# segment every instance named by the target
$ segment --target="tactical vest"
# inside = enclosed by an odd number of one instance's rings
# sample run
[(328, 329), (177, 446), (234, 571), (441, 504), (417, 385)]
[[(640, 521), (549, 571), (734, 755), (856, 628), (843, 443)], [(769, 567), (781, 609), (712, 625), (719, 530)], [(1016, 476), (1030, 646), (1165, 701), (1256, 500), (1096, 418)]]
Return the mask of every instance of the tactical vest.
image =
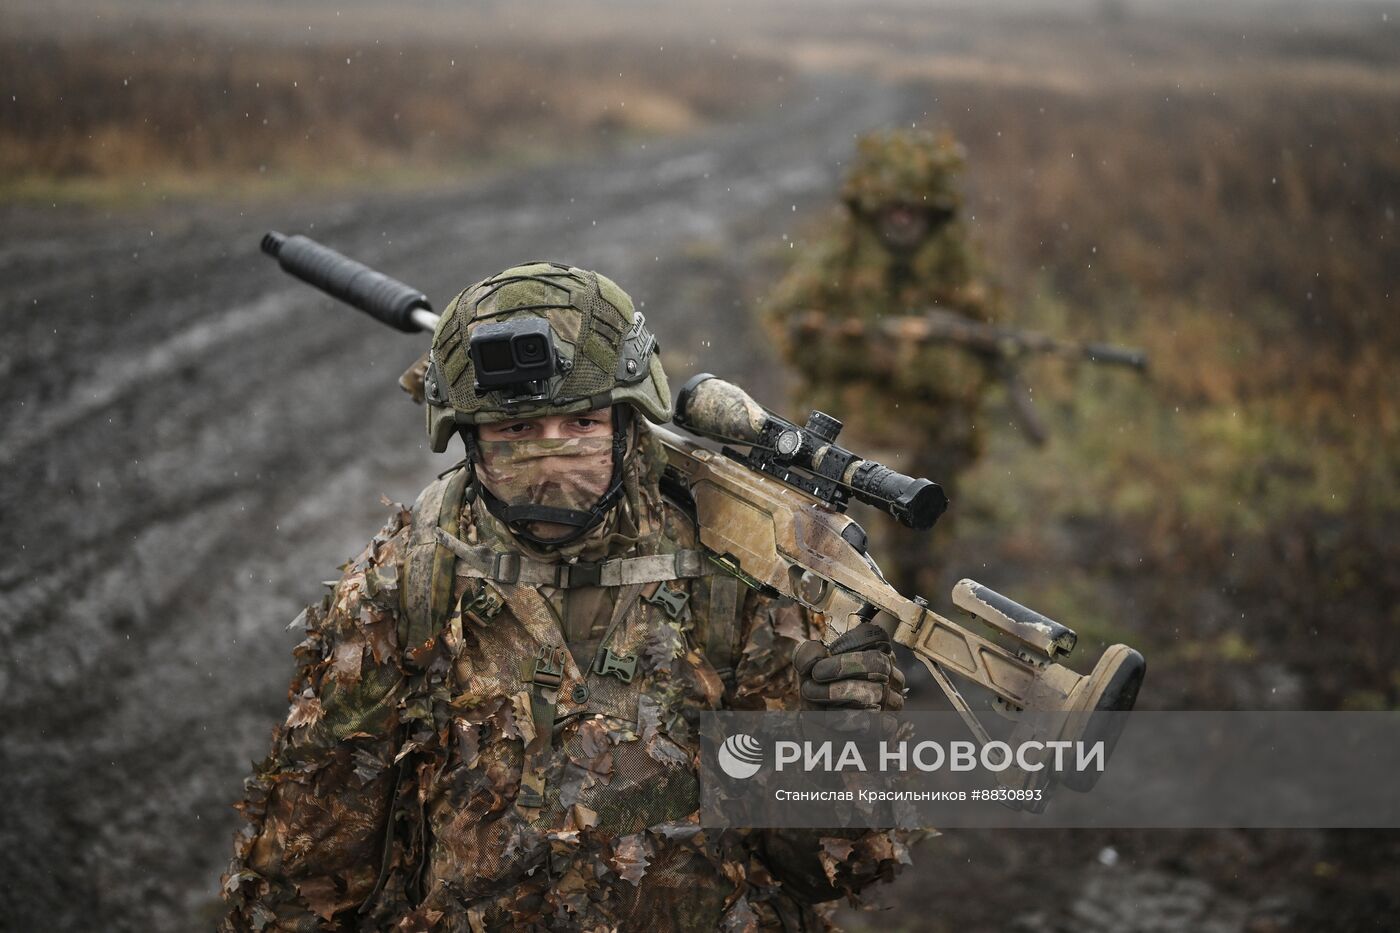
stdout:
[(404, 564), (404, 578), (401, 588), (403, 617), (399, 634), (401, 646), (421, 645), (441, 631), (453, 609), (454, 580), (458, 573), (490, 580), (502, 586), (549, 586), (564, 588), (585, 586), (630, 587), (663, 584), (650, 599), (675, 619), (685, 608), (685, 594), (678, 594), (663, 585), (675, 580), (710, 577), (710, 604), (701, 616), (703, 630), (696, 633), (705, 656), (727, 684), (731, 684), (738, 652), (739, 614), (742, 603), (741, 581), (702, 549), (688, 549), (669, 554), (610, 559), (596, 562), (552, 563), (537, 561), (517, 553), (500, 553), (486, 547), (468, 547), (458, 538), (470, 471), (463, 467), (440, 477), (421, 492), (412, 509), (412, 528)]

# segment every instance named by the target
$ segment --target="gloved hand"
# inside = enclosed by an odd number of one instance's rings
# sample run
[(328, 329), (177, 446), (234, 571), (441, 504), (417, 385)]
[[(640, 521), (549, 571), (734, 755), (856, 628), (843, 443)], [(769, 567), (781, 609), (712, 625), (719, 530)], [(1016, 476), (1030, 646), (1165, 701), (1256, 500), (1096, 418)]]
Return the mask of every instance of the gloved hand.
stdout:
[(809, 710), (831, 710), (854, 709), (896, 711), (903, 708), (905, 678), (895, 661), (892, 645), (888, 636), (879, 626), (866, 621), (838, 637), (829, 648), (816, 639), (798, 646), (793, 655), (793, 663), (799, 677), (802, 708)]

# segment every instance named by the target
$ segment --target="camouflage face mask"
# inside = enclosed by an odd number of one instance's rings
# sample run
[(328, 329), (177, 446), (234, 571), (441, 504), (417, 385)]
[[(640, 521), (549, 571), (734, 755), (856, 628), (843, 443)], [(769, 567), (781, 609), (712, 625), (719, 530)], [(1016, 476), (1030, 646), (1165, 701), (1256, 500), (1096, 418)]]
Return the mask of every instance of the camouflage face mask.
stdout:
[(609, 436), (579, 438), (479, 441), (477, 474), (483, 487), (502, 504), (500, 517), (512, 526), (523, 521), (529, 533), (541, 543), (558, 543), (575, 538), (592, 515), (594, 509), (611, 489), (614, 475), (613, 438)]

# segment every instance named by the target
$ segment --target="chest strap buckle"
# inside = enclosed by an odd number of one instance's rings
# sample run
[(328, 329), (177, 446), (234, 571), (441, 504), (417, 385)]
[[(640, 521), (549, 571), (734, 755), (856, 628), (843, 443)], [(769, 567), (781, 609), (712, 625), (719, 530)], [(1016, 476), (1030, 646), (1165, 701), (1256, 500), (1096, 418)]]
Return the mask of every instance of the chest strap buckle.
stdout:
[(474, 598), (462, 605), (462, 614), (474, 616), (484, 622), (492, 620), (503, 609), (503, 603), (484, 586), (481, 586), (480, 590)]
[(537, 685), (553, 689), (559, 687), (563, 681), (566, 647), (559, 645), (546, 645), (538, 648), (532, 661), (526, 663), (526, 669), (522, 671), (523, 678)]
[(603, 564), (599, 562), (585, 562), (581, 561), (573, 564), (559, 564), (556, 573), (556, 585), (567, 588), (594, 587), (601, 586)]
[(600, 675), (617, 677), (623, 684), (630, 684), (635, 675), (637, 664), (636, 655), (619, 655), (614, 653), (611, 648), (605, 648), (599, 658), (595, 672)]
[(521, 555), (513, 552), (502, 552), (494, 555), (491, 577), (498, 582), (509, 585), (517, 583), (521, 575)]
[(680, 619), (684, 616), (690, 596), (688, 592), (672, 590), (667, 584), (662, 584), (651, 597), (644, 597), (648, 603), (660, 607), (672, 621)]

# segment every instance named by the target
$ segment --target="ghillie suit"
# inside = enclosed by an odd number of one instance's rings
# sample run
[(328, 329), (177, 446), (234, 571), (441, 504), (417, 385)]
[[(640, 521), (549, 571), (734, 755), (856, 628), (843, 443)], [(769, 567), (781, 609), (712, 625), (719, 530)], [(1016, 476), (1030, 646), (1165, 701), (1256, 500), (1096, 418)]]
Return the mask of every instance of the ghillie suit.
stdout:
[[(645, 422), (670, 419), (669, 390), (640, 315), (616, 284), (587, 271), (539, 262), (507, 271), (465, 290), (444, 312), (423, 374), (433, 448), (443, 451), (456, 431), (467, 441), (468, 458), (425, 489), (411, 510), (400, 506), (327, 597), (307, 611), (288, 717), (239, 805), (248, 820), (223, 886), (229, 909), (222, 930), (804, 930), (828, 928), (829, 901), (890, 877), (907, 859), (905, 834), (879, 831), (717, 831), (700, 829), (695, 714), (708, 709), (791, 709), (799, 706), (793, 650), (823, 632), (823, 619), (792, 604), (758, 595), (704, 555), (690, 516), (658, 490), (664, 458)], [(594, 410), (609, 405), (616, 411), (606, 508), (552, 498), (551, 483), (496, 473), (492, 491), (482, 484), (493, 452), (476, 437), (475, 424)], [(467, 346), (475, 327), (532, 316), (548, 320), (567, 366), (536, 402), (523, 407), (477, 384)], [(545, 519), (560, 519), (580, 530), (563, 545), (540, 541)], [(529, 472), (534, 455), (551, 458), (538, 443), (513, 463)], [(564, 440), (552, 453), (583, 447)]]
[[(764, 313), (785, 359), (799, 377), (796, 402), (802, 408), (818, 408), (843, 420), (853, 435), (884, 452), (891, 467), (939, 482), (955, 503), (957, 479), (979, 458), (983, 444), (977, 411), (994, 375), (990, 358), (953, 344), (919, 344), (889, 339), (879, 322), (937, 307), (983, 322), (995, 318), (992, 296), (981, 280), (960, 214), (961, 200), (955, 183), (964, 163), (962, 150), (953, 140), (924, 132), (900, 131), (865, 136), (858, 144), (856, 160), (843, 182), (841, 211), (826, 235), (805, 252), (764, 303)], [(957, 507), (953, 505), (933, 537), (893, 526), (877, 540), (890, 581), (902, 592), (932, 594)]]

